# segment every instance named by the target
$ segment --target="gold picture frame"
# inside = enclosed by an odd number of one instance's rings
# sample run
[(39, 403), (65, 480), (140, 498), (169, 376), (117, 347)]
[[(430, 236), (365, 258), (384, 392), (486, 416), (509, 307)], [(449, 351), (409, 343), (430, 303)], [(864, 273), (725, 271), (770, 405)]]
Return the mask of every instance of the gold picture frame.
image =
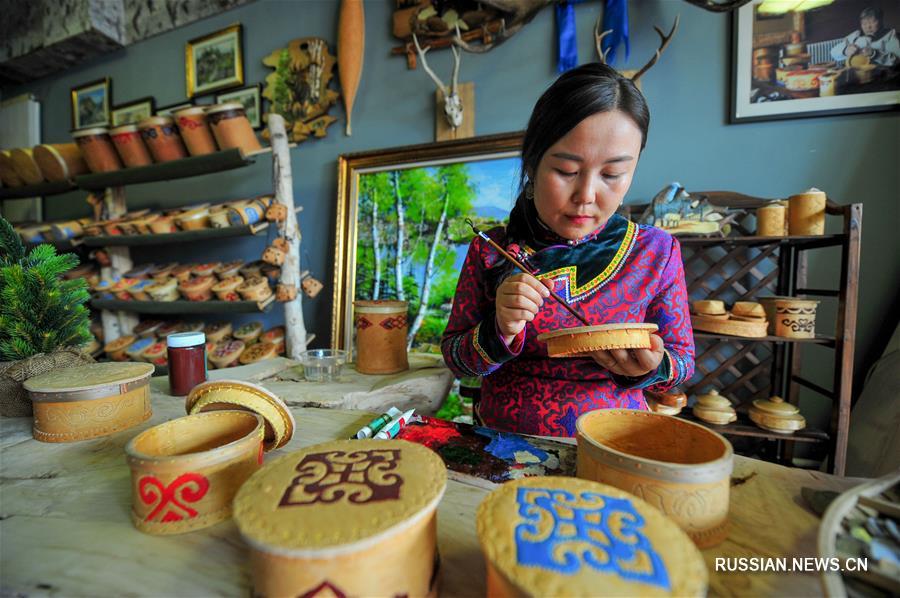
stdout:
[[(516, 198), (523, 133), (517, 132), (341, 155), (339, 159), (331, 345), (334, 349), (350, 349), (353, 343), (353, 301), (357, 299), (396, 299), (396, 283), (388, 280), (387, 268), (384, 277), (373, 277), (369, 271), (379, 260), (369, 260), (377, 233), (382, 247), (390, 243), (391, 228), (396, 226), (398, 209), (366, 210), (371, 201), (370, 185), (382, 185), (374, 177), (397, 177), (395, 187), (402, 186), (404, 173), (440, 183), (440, 167), (458, 167), (456, 181), (463, 179), (468, 199), (445, 210), (440, 209), (440, 203), (418, 200), (418, 206), (403, 200), (408, 219), (416, 221), (423, 244), (409, 247), (404, 257), (408, 277), (401, 285), (410, 289), (405, 299), (410, 301), (410, 334), (413, 350), (436, 352), (437, 337), (446, 324), (446, 306), (456, 288), (457, 266), (471, 239), (472, 231), (463, 222), (468, 216), (486, 229), (505, 221)], [(429, 314), (419, 333), (414, 327), (417, 313)], [(376, 297), (372, 280), (382, 280)], [(434, 282), (430, 295), (423, 290)], [(430, 256), (436, 248), (437, 258)], [(450, 196), (449, 184), (444, 190)]]
[(75, 87), (71, 88), (71, 115), (72, 129), (76, 130), (91, 127), (101, 127), (110, 125), (110, 119), (112, 84), (110, 77), (106, 77)]
[(186, 88), (188, 98), (228, 88), (242, 86), (244, 83), (242, 27), (239, 23), (217, 31), (188, 41), (185, 48)]

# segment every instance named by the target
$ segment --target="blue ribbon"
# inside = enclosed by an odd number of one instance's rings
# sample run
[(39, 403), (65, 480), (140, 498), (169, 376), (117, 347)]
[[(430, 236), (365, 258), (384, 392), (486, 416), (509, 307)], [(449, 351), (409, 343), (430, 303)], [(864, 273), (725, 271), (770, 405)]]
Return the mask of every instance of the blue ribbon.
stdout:
[(558, 31), (558, 60), (557, 69), (558, 73), (562, 73), (573, 68), (578, 65), (577, 46), (577, 38), (575, 25), (574, 4), (584, 0), (566, 0), (555, 5), (557, 27)]
[(606, 0), (606, 4), (603, 16), (602, 25), (602, 31), (612, 30), (612, 33), (605, 37), (602, 41), (602, 48), (604, 51), (609, 50), (607, 57), (607, 63), (611, 64), (615, 63), (617, 48), (620, 43), (624, 43), (626, 61), (629, 56), (630, 52), (628, 24), (628, 19), (627, 0)]

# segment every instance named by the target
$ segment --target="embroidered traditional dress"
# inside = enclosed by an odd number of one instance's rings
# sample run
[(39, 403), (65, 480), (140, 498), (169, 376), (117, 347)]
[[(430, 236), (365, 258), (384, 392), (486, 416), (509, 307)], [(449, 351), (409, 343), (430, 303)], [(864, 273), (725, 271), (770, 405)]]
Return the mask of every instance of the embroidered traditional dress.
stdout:
[(657, 370), (637, 379), (614, 375), (590, 358), (548, 358), (545, 344), (535, 339), (539, 333), (583, 325), (551, 298), (546, 299), (535, 319), (507, 347), (500, 335), (495, 322), (495, 293), (499, 279), (514, 272), (502, 266), (503, 257), (483, 239), (474, 237), (461, 272), (448, 324), (442, 340), (442, 351), (449, 368), (459, 376), (483, 376), (479, 414), (487, 426), (536, 435), (573, 436), (578, 415), (599, 408), (648, 409), (641, 389), (665, 390), (680, 384), (694, 372), (694, 346), (679, 243), (669, 234), (652, 226), (640, 225), (614, 214), (603, 228), (578, 241), (567, 241), (545, 231), (553, 239), (541, 250), (509, 244), (502, 226), (486, 233), (495, 241), (520, 257), (544, 279), (554, 280), (554, 289), (592, 324), (656, 322), (667, 350)]

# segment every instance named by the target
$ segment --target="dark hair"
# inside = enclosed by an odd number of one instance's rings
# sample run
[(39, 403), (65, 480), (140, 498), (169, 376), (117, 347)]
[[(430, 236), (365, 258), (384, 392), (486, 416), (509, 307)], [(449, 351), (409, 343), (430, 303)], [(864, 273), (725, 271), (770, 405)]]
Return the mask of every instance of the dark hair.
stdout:
[(643, 96), (633, 82), (608, 65), (597, 63), (589, 63), (568, 71), (560, 76), (541, 96), (533, 109), (524, 137), (522, 149), (522, 164), (518, 198), (510, 214), (507, 235), (508, 240), (535, 242), (534, 227), (537, 217), (533, 202), (525, 197), (524, 190), (528, 173), (534, 174), (543, 155), (549, 148), (586, 118), (598, 113), (619, 110), (628, 115), (641, 130), (641, 151), (645, 147), (650, 121), (649, 109)]
[(883, 13), (882, 9), (875, 7), (867, 7), (861, 11), (859, 18), (860, 21), (866, 18), (873, 18), (879, 22), (879, 24), (883, 22)]

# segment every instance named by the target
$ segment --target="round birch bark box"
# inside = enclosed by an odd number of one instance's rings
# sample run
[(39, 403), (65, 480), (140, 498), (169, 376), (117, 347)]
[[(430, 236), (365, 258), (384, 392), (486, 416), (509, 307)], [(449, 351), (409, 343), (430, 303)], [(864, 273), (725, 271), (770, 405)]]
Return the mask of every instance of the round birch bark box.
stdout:
[(477, 532), (487, 566), (487, 595), (493, 597), (550, 596), (706, 596), (707, 572), (703, 557), (687, 535), (673, 522), (643, 500), (611, 486), (577, 478), (557, 477), (527, 477), (505, 483), (485, 498), (477, 510)]
[(263, 467), (242, 486), (234, 501), (234, 517), (242, 536), (250, 547), (255, 596), (437, 596), (439, 561), (436, 542), (436, 509), (446, 487), (446, 470), (439, 456), (425, 447), (404, 441), (350, 440), (318, 444), (282, 457)]

